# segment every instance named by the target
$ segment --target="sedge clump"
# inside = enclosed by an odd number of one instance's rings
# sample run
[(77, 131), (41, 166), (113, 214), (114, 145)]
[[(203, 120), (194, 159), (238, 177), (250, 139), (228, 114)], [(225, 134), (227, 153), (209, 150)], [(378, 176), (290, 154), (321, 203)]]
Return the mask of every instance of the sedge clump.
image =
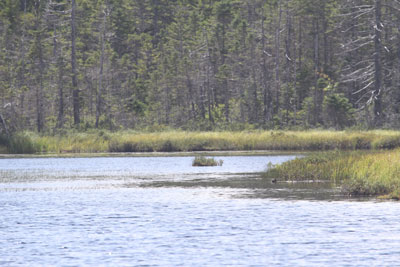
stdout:
[(199, 156), (197, 156), (193, 159), (192, 166), (206, 167), (204, 166), (222, 166), (223, 164), (223, 160), (217, 160), (211, 157)]

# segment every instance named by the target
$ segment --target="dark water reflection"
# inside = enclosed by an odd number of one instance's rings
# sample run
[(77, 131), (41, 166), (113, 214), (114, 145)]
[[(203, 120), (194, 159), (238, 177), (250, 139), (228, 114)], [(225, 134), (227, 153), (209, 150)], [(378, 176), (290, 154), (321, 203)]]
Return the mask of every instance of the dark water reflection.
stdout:
[(224, 157), (225, 166), (212, 168), (191, 168), (191, 157), (163, 158), (40, 159), (0, 160), (0, 265), (20, 266), (74, 266), (78, 265), (105, 266), (337, 266), (398, 266), (400, 252), (400, 228), (398, 222), (400, 207), (397, 202), (349, 201), (329, 183), (275, 183), (261, 179), (258, 173), (266, 168), (268, 162), (277, 163), (291, 158), (259, 156), (255, 157)]

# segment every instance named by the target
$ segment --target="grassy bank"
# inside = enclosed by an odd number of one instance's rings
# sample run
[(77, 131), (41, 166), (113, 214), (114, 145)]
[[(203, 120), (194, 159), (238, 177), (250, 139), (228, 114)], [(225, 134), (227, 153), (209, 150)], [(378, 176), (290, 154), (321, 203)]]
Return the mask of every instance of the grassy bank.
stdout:
[(259, 131), (239, 132), (193, 132), (175, 131), (147, 133), (130, 131), (113, 132), (99, 131), (83, 132), (85, 133), (75, 132), (63, 135), (55, 135), (41, 136), (34, 133), (25, 133), (17, 135), (11, 143), (5, 145), (10, 153), (32, 153), (36, 152), (69, 153), (122, 152), (170, 152), (193, 151), (226, 151), (231, 150), (235, 151), (242, 150), (248, 151), (255, 150), (305, 151), (315, 151), (339, 149), (343, 150), (372, 149), (391, 149), (400, 147), (400, 131), (380, 131), (367, 131), (363, 132), (357, 131), (352, 132), (344, 131)]
[(270, 169), (264, 174), (265, 178), (270, 178), (288, 181), (298, 181), (311, 180), (315, 181), (324, 180), (328, 180), (337, 185), (342, 187), (343, 191), (352, 196), (383, 196), (389, 198), (400, 199), (400, 149), (389, 151), (353, 151), (349, 152), (337, 151), (315, 153), (305, 157), (281, 164)]

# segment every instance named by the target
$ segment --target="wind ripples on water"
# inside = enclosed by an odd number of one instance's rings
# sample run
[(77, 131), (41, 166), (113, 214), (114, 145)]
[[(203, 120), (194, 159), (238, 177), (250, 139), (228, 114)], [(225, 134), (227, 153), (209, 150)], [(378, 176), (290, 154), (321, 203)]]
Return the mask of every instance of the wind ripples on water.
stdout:
[[(302, 188), (266, 183), (255, 173), (263, 170), (270, 159), (266, 157), (243, 159), (234, 157), (224, 158), (225, 166), (234, 165), (231, 161), (238, 160), (247, 166), (239, 166), (235, 172), (223, 169), (196, 169), (190, 177), (191, 165), (177, 173), (161, 173), (158, 177), (154, 170), (133, 175), (133, 171), (122, 177), (112, 174), (112, 163), (110, 177), (99, 179), (91, 173), (105, 167), (93, 168), (81, 160), (82, 172), (77, 171), (78, 180), (50, 175), (56, 169), (65, 168), (65, 175), (69, 173), (69, 168), (50, 164), (46, 167), (40, 167), (40, 160), (28, 167), (47, 174), (42, 177), (27, 176), (17, 182), (3, 174), (15, 171), (20, 163), (11, 162), (15, 167), (1, 165), (0, 206), (0, 264), (5, 265), (41, 266), (46, 265), (97, 265), (195, 266), (327, 266), (398, 266), (400, 251), (400, 228), (398, 224), (399, 205), (395, 202), (357, 201), (337, 200), (335, 190), (308, 185)], [(151, 163), (152, 168), (159, 166), (159, 170), (169, 165)], [(190, 163), (191, 159), (185, 158), (182, 162)], [(320, 196), (312, 199), (312, 192)]]

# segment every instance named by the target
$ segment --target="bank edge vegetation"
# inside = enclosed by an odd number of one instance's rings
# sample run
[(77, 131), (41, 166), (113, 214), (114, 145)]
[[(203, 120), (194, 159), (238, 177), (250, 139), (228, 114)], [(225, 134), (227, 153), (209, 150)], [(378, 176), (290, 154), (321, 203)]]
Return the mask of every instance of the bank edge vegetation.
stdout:
[(285, 181), (294, 182), (298, 181), (331, 182), (336, 186), (341, 186), (343, 190), (351, 196), (361, 197), (370, 196), (380, 196), (384, 198), (400, 199), (400, 149), (392, 151), (379, 151), (367, 152), (363, 151), (349, 152), (338, 151), (332, 152), (322, 152), (293, 160), (271, 168), (264, 175), (265, 178), (277, 179), (279, 181)]
[(3, 146), (3, 151), (10, 153), (77, 153), (114, 152), (177, 152), (200, 151), (240, 151), (269, 150), (292, 151), (317, 151), (341, 149), (346, 150), (395, 149), (400, 146), (400, 131), (385, 131), (381, 130), (361, 132), (341, 131), (259, 131), (237, 132), (193, 132), (179, 131), (153, 132), (149, 133), (129, 131), (112, 132), (100, 130), (100, 131), (77, 132), (64, 135), (43, 136), (33, 132), (28, 132), (17, 134), (9, 139), (4, 137), (0, 139), (0, 146)]
[(176, 131), (147, 133), (126, 131), (122, 132), (95, 131), (71, 133), (67, 135), (43, 136), (31, 132), (15, 135), (10, 139), (0, 138), (0, 152), (7, 153), (32, 153), (39, 152), (53, 153), (134, 152), (160, 152), (242, 150), (252, 151), (258, 150), (303, 151), (332, 151), (312, 154), (274, 167), (268, 170), (264, 176), (281, 181), (292, 181), (309, 180), (314, 181), (327, 180), (343, 187), (345, 191), (354, 196), (386, 195), (392, 198), (400, 199), (400, 132), (379, 130), (364, 132), (332, 131), (313, 131), (295, 132), (285, 131), (219, 132), (192, 132)]

